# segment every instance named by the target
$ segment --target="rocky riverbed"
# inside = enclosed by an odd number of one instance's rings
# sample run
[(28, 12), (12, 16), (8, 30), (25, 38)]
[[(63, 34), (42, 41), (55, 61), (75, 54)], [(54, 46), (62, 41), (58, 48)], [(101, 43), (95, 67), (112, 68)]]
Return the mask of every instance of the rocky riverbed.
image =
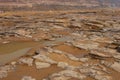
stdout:
[[(33, 12), (15, 13), (11, 12), (5, 13), (0, 15), (0, 58), (1, 56), (0, 65), (0, 80), (119, 80), (120, 76), (120, 19), (119, 21), (120, 17), (119, 11), (105, 10), (100, 10), (92, 10), (70, 11), (61, 11), (47, 12), (49, 11), (43, 12)], [(6, 50), (9, 49), (11, 50)], [(2, 63), (5, 62), (4, 64)]]

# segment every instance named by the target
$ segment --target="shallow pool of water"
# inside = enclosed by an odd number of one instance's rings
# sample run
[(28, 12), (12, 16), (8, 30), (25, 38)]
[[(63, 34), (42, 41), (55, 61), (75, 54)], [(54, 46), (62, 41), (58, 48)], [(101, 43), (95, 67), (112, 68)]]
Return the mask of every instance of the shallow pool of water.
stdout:
[(20, 42), (13, 42), (6, 44), (0, 44), (0, 56), (2, 54), (6, 54), (14, 52), (18, 50), (30, 47), (33, 47), (41, 44), (41, 42), (27, 41), (22, 42), (24, 41)]
[(34, 47), (41, 44), (46, 45), (50, 45), (58, 42), (65, 41), (69, 39), (69, 35), (68, 37), (59, 38), (54, 41), (37, 41), (39, 42), (31, 41), (21, 41), (13, 42), (6, 44), (0, 44), (0, 56), (2, 54), (6, 54), (14, 52), (18, 50), (19, 50), (30, 47)]

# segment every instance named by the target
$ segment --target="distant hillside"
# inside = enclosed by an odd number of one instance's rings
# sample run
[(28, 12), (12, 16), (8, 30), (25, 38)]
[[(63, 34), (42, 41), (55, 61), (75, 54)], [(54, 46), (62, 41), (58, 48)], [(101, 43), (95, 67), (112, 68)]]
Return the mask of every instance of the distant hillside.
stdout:
[(44, 4), (51, 5), (49, 4), (58, 5), (69, 5), (76, 6), (77, 5), (78, 6), (91, 7), (99, 6), (100, 7), (104, 6), (109, 7), (116, 7), (120, 6), (120, 0), (0, 0), (0, 2), (9, 2), (7, 3), (12, 2), (23, 3), (27, 3), (25, 4), (29, 3), (33, 4), (31, 3)]
[(64, 10), (69, 9), (76, 9), (87, 8), (91, 8), (106, 7), (111, 7), (109, 8), (114, 7), (120, 7), (120, 0), (0, 0), (0, 10), (57, 10), (61, 9), (59, 10), (64, 9), (62, 10), (66, 9)]

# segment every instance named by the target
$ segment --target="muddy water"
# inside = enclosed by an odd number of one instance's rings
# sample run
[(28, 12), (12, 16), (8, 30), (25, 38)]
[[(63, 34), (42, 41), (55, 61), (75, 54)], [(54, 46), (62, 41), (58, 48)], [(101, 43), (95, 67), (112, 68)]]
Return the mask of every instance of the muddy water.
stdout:
[(6, 54), (14, 52), (18, 50), (30, 47), (32, 47), (42, 44), (46, 45), (50, 45), (55, 43), (68, 40), (69, 37), (64, 37), (62, 38), (58, 38), (54, 41), (41, 41), (37, 42), (33, 41), (21, 41), (13, 42), (6, 44), (0, 44), (0, 56), (2, 54)]
[(13, 42), (6, 44), (0, 44), (0, 65), (3, 65), (11, 61), (20, 57), (24, 55), (33, 47), (41, 44), (41, 42), (38, 42), (28, 41), (26, 42)]
[(27, 41), (23, 42), (13, 42), (6, 44), (0, 44), (0, 55), (5, 54), (11, 53), (16, 51), (22, 49), (30, 47), (33, 47), (38, 45), (42, 43), (41, 42)]
[(0, 56), (0, 65), (3, 65), (13, 60), (22, 56), (26, 53), (28, 52), (26, 51), (28, 51), (32, 48), (24, 48), (26, 49), (22, 49), (12, 53), (1, 55)]
[(7, 44), (0, 44), (0, 59), (1, 57), (0, 61), (0, 65), (2, 65), (8, 63), (10, 61), (20, 57), (26, 54), (26, 52), (30, 50), (30, 49), (40, 45), (49, 45), (59, 42), (63, 42), (67, 40), (65, 36), (64, 38), (59, 38), (54, 41), (41, 41), (37, 42), (33, 41), (23, 41), (19, 42), (21, 41), (16, 42), (12, 42)]

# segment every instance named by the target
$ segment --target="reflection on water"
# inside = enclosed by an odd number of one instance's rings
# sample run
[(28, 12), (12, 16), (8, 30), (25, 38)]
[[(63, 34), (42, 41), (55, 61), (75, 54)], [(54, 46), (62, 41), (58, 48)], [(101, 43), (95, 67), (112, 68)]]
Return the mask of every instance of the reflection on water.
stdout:
[(13, 42), (6, 44), (0, 44), (0, 54), (2, 54), (11, 53), (16, 51), (22, 49), (30, 47), (32, 47), (36, 46), (40, 44), (49, 45), (59, 42), (63, 41), (70, 40), (70, 38), (71, 37), (67, 36), (68, 37), (58, 38), (54, 41), (43, 41), (45, 40), (37, 42), (33, 41), (21, 41)]
[(27, 41), (22, 42), (24, 41), (20, 42), (13, 42), (6, 44), (0, 44), (0, 54), (2, 54), (11, 53), (16, 51), (22, 49), (29, 47), (33, 47), (38, 45), (42, 43), (41, 42)]

